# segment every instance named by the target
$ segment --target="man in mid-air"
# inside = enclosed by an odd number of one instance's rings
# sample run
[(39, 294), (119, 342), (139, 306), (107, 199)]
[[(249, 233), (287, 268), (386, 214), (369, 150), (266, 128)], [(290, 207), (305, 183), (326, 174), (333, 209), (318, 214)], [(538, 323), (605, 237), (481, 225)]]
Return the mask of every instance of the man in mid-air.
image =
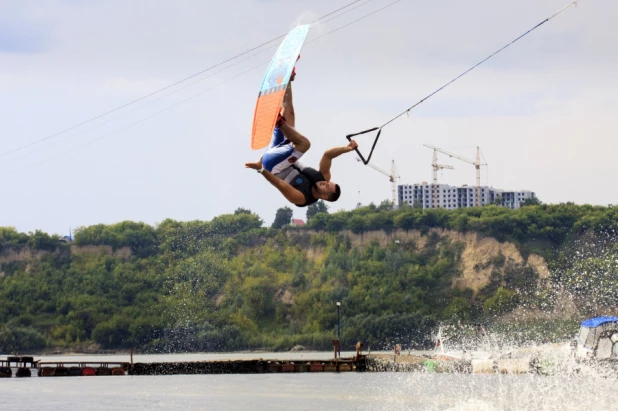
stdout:
[[(295, 115), (292, 98), (291, 81), (287, 87), (282, 104), (282, 108), (273, 131), (271, 142), (263, 156), (258, 162), (247, 162), (244, 167), (256, 170), (264, 176), (272, 185), (276, 187), (287, 200), (298, 207), (303, 207), (311, 205), (321, 199), (332, 202), (337, 201), (341, 193), (339, 185), (332, 182), (330, 170), (333, 159), (345, 153), (353, 151), (357, 147), (357, 143), (352, 140), (349, 145), (331, 148), (325, 152), (319, 164), (319, 170), (304, 166), (298, 161), (311, 147), (310, 141), (295, 129)], [(295, 70), (289, 80), (293, 81), (295, 77)]]

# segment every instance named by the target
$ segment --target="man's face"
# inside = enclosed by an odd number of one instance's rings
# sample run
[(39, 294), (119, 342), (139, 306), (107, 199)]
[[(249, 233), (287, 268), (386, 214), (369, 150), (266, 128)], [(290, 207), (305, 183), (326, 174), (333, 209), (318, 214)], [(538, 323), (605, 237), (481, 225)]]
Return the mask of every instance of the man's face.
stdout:
[(321, 181), (316, 183), (316, 188), (318, 192), (318, 193), (327, 195), (333, 193), (335, 193), (336, 189), (336, 183), (332, 182)]

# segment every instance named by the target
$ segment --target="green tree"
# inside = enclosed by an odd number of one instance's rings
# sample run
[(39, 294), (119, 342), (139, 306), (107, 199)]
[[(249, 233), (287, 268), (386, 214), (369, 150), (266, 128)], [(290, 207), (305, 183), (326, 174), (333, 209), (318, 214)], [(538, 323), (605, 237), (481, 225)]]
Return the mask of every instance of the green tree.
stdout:
[(338, 232), (344, 229), (346, 225), (346, 220), (345, 216), (341, 213), (338, 213), (331, 215), (327, 222), (325, 229), (328, 231), (333, 232)]
[(99, 323), (94, 329), (92, 333), (93, 339), (104, 347), (107, 348), (122, 347), (130, 335), (128, 330), (130, 325), (129, 321), (123, 318), (114, 317), (114, 318), (104, 322)]
[(483, 308), (486, 313), (494, 315), (499, 315), (507, 312), (512, 310), (516, 306), (517, 302), (517, 296), (515, 292), (509, 290), (499, 286), (494, 295), (485, 301)]
[(327, 213), (328, 211), (328, 207), (323, 200), (320, 200), (315, 203), (309, 206), (308, 206), (306, 214), (307, 220), (308, 223), (311, 219), (313, 217), (317, 214), (322, 213)]
[(455, 297), (449, 304), (444, 311), (444, 317), (450, 320), (457, 321), (469, 321), (470, 317), (471, 305), (465, 298), (461, 297)]
[(27, 242), (29, 238), (27, 234), (23, 233), (19, 233), (14, 227), (0, 227), (0, 250), (3, 247), (17, 247), (23, 245)]
[(543, 203), (538, 199), (539, 198), (535, 196), (535, 197), (525, 199), (524, 201), (519, 204), (522, 206), (531, 206), (540, 205)]
[(293, 210), (286, 206), (277, 210), (276, 215), (271, 227), (275, 229), (279, 229), (289, 225), (293, 216)]
[(390, 200), (383, 200), (378, 207), (378, 211), (389, 211), (394, 209), (395, 208), (395, 204)]
[(456, 231), (461, 232), (467, 231), (470, 219), (468, 215), (462, 214), (456, 217), (453, 223), (453, 227)]
[(327, 213), (317, 213), (317, 214), (313, 216), (311, 220), (308, 221), (308, 225), (312, 228), (318, 230), (324, 230), (330, 220), (330, 215)]
[(49, 234), (45, 233), (40, 230), (36, 230), (35, 233), (31, 233), (27, 243), (28, 247), (32, 249), (38, 249), (42, 250), (53, 251), (57, 246), (59, 242), (57, 238), (52, 238)]
[(416, 226), (417, 222), (417, 217), (416, 213), (410, 212), (406, 212), (408, 213), (398, 214), (394, 219), (394, 223), (396, 228), (402, 229), (407, 231), (412, 229)]
[(211, 229), (213, 234), (227, 236), (234, 235), (261, 227), (263, 223), (260, 217), (254, 214), (243, 214), (231, 215), (229, 214), (216, 217), (210, 222)]
[(253, 213), (248, 209), (244, 209), (246, 208), (238, 207), (234, 212), (235, 215), (243, 214), (247, 214), (251, 215)]
[[(51, 245), (45, 233), (24, 234), (10, 228), (0, 228), (0, 325), (0, 351), (26, 351), (32, 347), (76, 347), (96, 343), (108, 348), (135, 347), (144, 351), (223, 350), (258, 348), (287, 349), (296, 344), (328, 350), (337, 319), (333, 301), (343, 302), (342, 341), (351, 345), (360, 339), (379, 349), (404, 341), (415, 347), (429, 347), (436, 320), (487, 321), (488, 325), (510, 326), (511, 317), (493, 318), (522, 305), (544, 307), (558, 288), (569, 293), (580, 312), (590, 315), (613, 308), (618, 290), (618, 249), (614, 234), (618, 228), (618, 208), (567, 203), (510, 209), (493, 206), (450, 210), (422, 210), (407, 208), (381, 211), (374, 205), (336, 213), (320, 212), (312, 217), (309, 225), (313, 230), (284, 232), (264, 227), (259, 216), (246, 210), (216, 217), (210, 221), (164, 221), (155, 227), (133, 222), (91, 226), (79, 230), (77, 243), (131, 248), (133, 253), (85, 252), (60, 246), (50, 252), (44, 249), (13, 262), (7, 250)], [(488, 284), (476, 293), (453, 285), (461, 274), (464, 244), (443, 235), (443, 230), (463, 231), (512, 242), (524, 255), (531, 252), (545, 257), (551, 276), (539, 278), (537, 272), (502, 255), (488, 254), (475, 268), (479, 273), (492, 266)], [(421, 241), (363, 238), (362, 247), (352, 245), (358, 240), (342, 231), (392, 230), (396, 228), (425, 230)]]
[(354, 233), (356, 234), (360, 234), (367, 230), (367, 223), (366, 221), (363, 217), (356, 215), (350, 218), (347, 223), (348, 228)]
[(5, 353), (26, 352), (45, 348), (46, 344), (44, 336), (36, 330), (30, 327), (19, 326), (13, 327), (9, 327), (2, 325), (0, 329), (0, 351)]
[(369, 216), (368, 221), (368, 227), (373, 230), (384, 230), (388, 232), (392, 230), (394, 227), (393, 217), (392, 213), (380, 212)]

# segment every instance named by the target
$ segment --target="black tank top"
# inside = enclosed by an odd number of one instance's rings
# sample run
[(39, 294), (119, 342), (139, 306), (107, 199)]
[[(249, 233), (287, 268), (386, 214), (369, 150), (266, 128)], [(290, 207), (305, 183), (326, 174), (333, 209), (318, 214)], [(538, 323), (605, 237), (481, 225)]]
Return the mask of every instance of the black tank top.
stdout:
[(312, 168), (308, 167), (303, 168), (302, 170), (295, 165), (291, 165), (300, 173), (291, 180), (290, 185), (301, 192), (305, 198), (305, 204), (300, 205), (296, 204), (299, 207), (304, 207), (312, 204), (318, 201), (318, 199), (314, 198), (312, 192), (312, 187), (318, 182), (325, 181), (324, 176), (318, 171)]

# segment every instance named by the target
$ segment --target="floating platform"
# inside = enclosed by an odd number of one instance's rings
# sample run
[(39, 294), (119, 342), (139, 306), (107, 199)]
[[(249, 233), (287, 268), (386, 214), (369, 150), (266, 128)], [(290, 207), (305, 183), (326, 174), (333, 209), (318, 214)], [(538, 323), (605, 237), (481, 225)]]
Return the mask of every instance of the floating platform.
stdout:
[[(36, 361), (31, 357), (10, 357), (0, 361), (0, 378), (31, 377), (33, 368), (38, 377), (116, 376), (194, 375), (199, 374), (257, 374), (280, 373), (330, 373), (353, 372), (415, 372), (477, 374), (526, 374), (533, 373), (550, 375), (555, 372), (557, 366), (551, 358), (547, 359), (526, 352), (517, 354), (511, 353), (498, 358), (476, 359), (459, 359), (437, 355), (400, 355), (384, 354), (358, 355), (353, 357), (325, 360), (296, 359), (292, 360), (262, 359), (174, 362), (133, 363), (129, 362), (70, 362), (60, 361), (50, 362)], [(600, 367), (618, 375), (618, 360), (594, 362)]]
[(281, 373), (326, 372), (358, 372), (367, 371), (366, 355), (357, 357), (328, 360), (265, 360), (261, 359), (247, 360), (177, 362), (138, 363), (118, 362), (66, 362), (62, 361), (50, 362), (36, 361), (32, 360), (28, 363), (4, 360), (0, 360), (0, 377), (12, 377), (13, 368), (18, 368), (15, 377), (31, 377), (30, 368), (35, 368), (38, 377), (110, 376), (135, 375), (180, 375), (203, 374), (248, 374)]
[(10, 356), (3, 360), (0, 360), (0, 378), (11, 378), (13, 375), (13, 368), (17, 369), (15, 376), (19, 378), (24, 377), (31, 377), (31, 368), (36, 368), (38, 364), (38, 361), (35, 361), (33, 357), (29, 356)]
[(38, 362), (38, 368), (37, 375), (41, 377), (94, 376), (122, 375), (126, 375), (131, 366), (130, 363), (116, 362)]
[(160, 363), (134, 363), (129, 370), (129, 375), (143, 375), (206, 374), (246, 374), (279, 373), (326, 372), (344, 372), (363, 371), (367, 370), (364, 356), (358, 360), (351, 358), (327, 360), (261, 360), (210, 361), (198, 362)]

